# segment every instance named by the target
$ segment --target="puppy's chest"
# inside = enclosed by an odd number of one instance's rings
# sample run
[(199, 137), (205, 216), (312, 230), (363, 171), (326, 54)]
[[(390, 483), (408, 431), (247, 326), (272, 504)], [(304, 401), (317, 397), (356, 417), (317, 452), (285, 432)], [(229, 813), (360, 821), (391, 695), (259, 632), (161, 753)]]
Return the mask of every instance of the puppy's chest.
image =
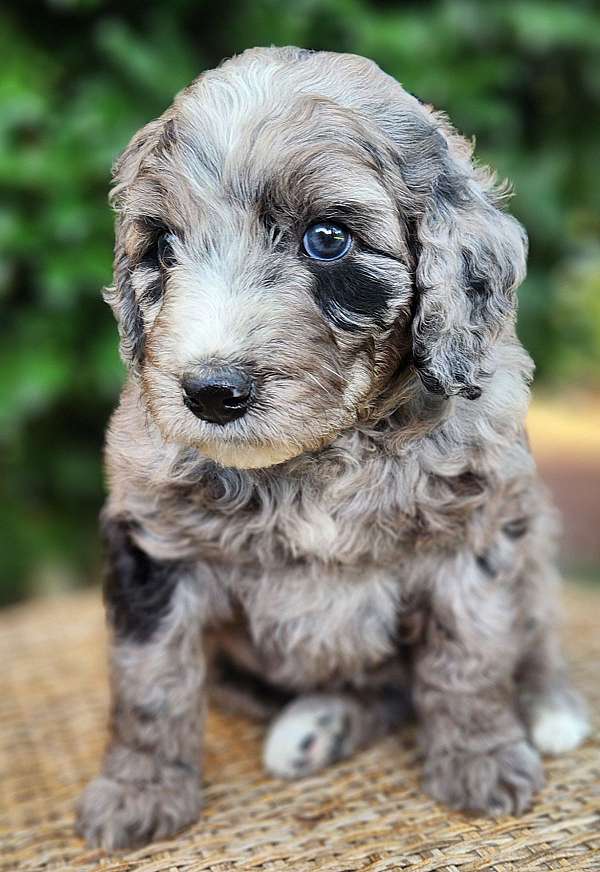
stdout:
[(273, 681), (295, 686), (316, 686), (322, 682), (359, 676), (393, 656), (399, 645), (398, 630), (402, 599), (401, 585), (394, 573), (382, 570), (359, 573), (342, 573), (316, 566), (297, 566), (282, 572), (265, 572), (258, 576), (233, 579), (232, 592), (242, 607), (253, 646), (259, 653), (264, 671)]
[(355, 679), (393, 656), (398, 646), (398, 623), (407, 593), (403, 580), (404, 568), (396, 526), (385, 519), (354, 488), (344, 494), (337, 488), (317, 487), (308, 481), (307, 487), (281, 494), (266, 514), (255, 506), (256, 514), (248, 513), (244, 533), (247, 538), (241, 552), (250, 557), (250, 565), (242, 566), (230, 574), (227, 581), (231, 596), (242, 606), (253, 645), (260, 652), (265, 672), (273, 681), (299, 687), (317, 686), (324, 681)]
[(277, 536), (287, 552), (295, 559), (314, 559), (327, 562), (353, 563), (364, 557), (366, 540), (370, 519), (364, 515), (349, 513), (347, 504), (343, 502), (337, 503), (325, 493), (305, 495), (280, 513), (278, 518), (274, 519)]
[(262, 658), (262, 670), (278, 683), (301, 686), (318, 686), (322, 681), (355, 677), (394, 656), (398, 643), (398, 621), (408, 593), (402, 579), (407, 566), (400, 550), (397, 526), (389, 512), (376, 511), (385, 503), (380, 499), (369, 499), (356, 487), (327, 486), (325, 482), (306, 480), (274, 491), (255, 492), (252, 498), (237, 502), (235, 511), (226, 510), (223, 502), (213, 507), (212, 532), (218, 532), (225, 566), (218, 576), (233, 601), (241, 607), (252, 643)]

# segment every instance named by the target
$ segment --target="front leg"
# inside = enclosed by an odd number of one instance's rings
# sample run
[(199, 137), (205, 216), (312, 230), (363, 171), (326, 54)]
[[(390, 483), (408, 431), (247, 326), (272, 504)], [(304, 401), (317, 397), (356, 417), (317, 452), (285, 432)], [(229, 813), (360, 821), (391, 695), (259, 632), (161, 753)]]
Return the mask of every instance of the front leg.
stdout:
[(525, 727), (519, 716), (513, 673), (519, 656), (517, 634), (515, 630), (515, 600), (518, 594), (507, 580), (490, 577), (489, 567), (469, 555), (448, 562), (435, 581), (424, 642), (415, 653), (415, 705), (420, 719), (425, 756), (425, 787), (432, 796), (454, 808), (493, 815), (521, 813), (530, 805), (533, 795), (543, 785), (543, 771), (538, 753), (527, 740)]
[(90, 844), (111, 850), (141, 845), (151, 840), (168, 837), (197, 819), (201, 804), (201, 784), (200, 763), (205, 669), (201, 640), (201, 618), (198, 598), (186, 582), (186, 569), (179, 564), (154, 561), (135, 544), (132, 526), (125, 520), (112, 520), (105, 527), (108, 555), (108, 568), (105, 591), (108, 618), (112, 635), (110, 657), (112, 694), (110, 736), (101, 774), (88, 785), (78, 805), (78, 831)]

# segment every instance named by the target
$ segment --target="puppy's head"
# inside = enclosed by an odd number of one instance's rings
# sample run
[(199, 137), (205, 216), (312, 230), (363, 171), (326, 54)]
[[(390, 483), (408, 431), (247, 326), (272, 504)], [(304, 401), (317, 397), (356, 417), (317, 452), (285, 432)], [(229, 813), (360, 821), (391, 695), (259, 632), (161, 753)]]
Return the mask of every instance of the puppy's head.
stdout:
[(164, 115), (137, 133), (117, 164), (112, 198), (118, 212), (114, 286), (106, 292), (120, 325), (122, 354), (139, 378), (149, 410), (165, 439), (196, 447), (223, 464), (244, 467), (267, 466), (325, 445), (344, 429), (375, 412), (379, 398), (412, 381), (441, 396), (479, 397), (492, 346), (512, 316), (514, 291), (524, 274), (525, 240), (520, 226), (496, 206), (491, 177), (471, 165), (469, 147), (441, 117), (422, 105), (371, 62), (359, 57), (286, 49), (251, 50), (203, 76), (181, 93)]

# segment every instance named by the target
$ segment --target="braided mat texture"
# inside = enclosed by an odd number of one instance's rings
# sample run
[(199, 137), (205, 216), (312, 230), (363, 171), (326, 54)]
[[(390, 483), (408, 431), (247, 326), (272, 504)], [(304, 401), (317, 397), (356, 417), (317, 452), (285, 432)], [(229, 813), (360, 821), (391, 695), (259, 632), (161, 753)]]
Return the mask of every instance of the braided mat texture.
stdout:
[[(547, 764), (548, 783), (532, 812), (518, 819), (485, 820), (448, 812), (421, 793), (414, 735), (410, 730), (303, 782), (281, 783), (264, 776), (260, 765), (261, 727), (241, 719), (210, 714), (205, 759), (206, 804), (203, 820), (175, 840), (112, 857), (87, 849), (73, 833), (73, 804), (82, 787), (98, 768), (105, 737), (107, 698), (104, 621), (98, 592), (35, 603), (0, 613), (0, 871), (51, 870), (119, 872), (225, 872), (229, 870), (294, 870), (333, 872), (404, 870), (415, 872), (490, 870), (494, 872), (564, 870), (600, 872), (600, 744), (598, 732), (581, 750)], [(569, 589), (565, 594), (567, 617), (566, 640), (576, 682), (586, 692), (597, 718), (600, 707), (600, 590)]]

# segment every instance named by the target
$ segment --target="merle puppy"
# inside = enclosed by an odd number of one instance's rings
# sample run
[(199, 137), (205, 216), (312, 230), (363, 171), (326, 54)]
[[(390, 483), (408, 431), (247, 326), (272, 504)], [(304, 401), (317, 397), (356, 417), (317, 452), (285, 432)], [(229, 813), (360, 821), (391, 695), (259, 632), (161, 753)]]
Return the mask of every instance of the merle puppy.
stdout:
[(515, 291), (525, 273), (526, 237), (519, 224), (502, 210), (502, 195), (488, 170), (471, 163), (471, 148), (442, 115), (423, 105), (370, 61), (355, 56), (274, 48), (252, 50), (197, 78), (161, 117), (137, 133), (117, 164), (112, 199), (118, 213), (114, 285), (105, 294), (118, 320), (128, 380), (108, 431), (107, 462), (110, 493), (102, 518), (108, 564), (105, 593), (111, 635), (112, 733), (100, 776), (89, 785), (79, 805), (79, 831), (93, 844), (115, 849), (169, 836), (197, 818), (201, 807), (202, 716), (209, 690), (223, 701), (272, 720), (263, 752), (266, 769), (290, 779), (315, 771), (397, 727), (413, 706), (420, 725), (426, 791), (451, 807), (489, 814), (522, 813), (543, 781), (540, 753), (574, 749), (588, 730), (582, 704), (568, 684), (554, 626), (553, 520), (528, 447), (524, 423), (533, 366), (515, 335)]

